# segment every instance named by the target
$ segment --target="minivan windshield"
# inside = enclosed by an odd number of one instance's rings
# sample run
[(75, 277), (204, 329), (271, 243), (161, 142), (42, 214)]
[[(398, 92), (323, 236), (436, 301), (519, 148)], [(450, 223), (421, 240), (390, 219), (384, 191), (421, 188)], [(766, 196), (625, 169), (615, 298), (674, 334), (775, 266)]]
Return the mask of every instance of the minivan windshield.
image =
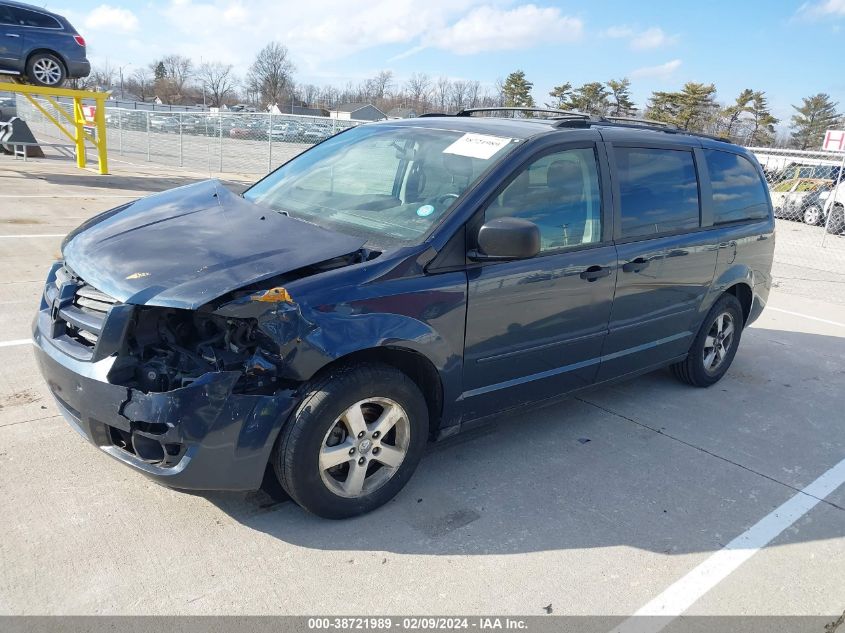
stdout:
[(458, 198), (491, 166), (508, 153), (515, 144), (514, 139), (488, 135), (403, 125), (378, 124), (360, 126), (333, 137), (290, 161), (257, 183), (243, 194), (246, 199), (300, 219), (332, 229), (366, 238), (369, 244), (381, 248), (419, 242), (449, 210)]

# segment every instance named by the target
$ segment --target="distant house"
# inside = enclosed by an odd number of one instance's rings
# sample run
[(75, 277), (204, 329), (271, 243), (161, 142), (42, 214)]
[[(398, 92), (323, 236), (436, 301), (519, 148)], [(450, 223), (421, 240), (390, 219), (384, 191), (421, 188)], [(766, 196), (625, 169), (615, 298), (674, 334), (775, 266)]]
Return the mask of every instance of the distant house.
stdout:
[(415, 109), (406, 107), (397, 107), (388, 111), (387, 116), (390, 119), (398, 119), (415, 118), (419, 115)]
[(347, 120), (376, 121), (386, 119), (387, 115), (379, 109), (371, 104), (365, 103), (348, 103), (338, 105), (337, 107), (329, 111), (329, 116), (334, 119)]

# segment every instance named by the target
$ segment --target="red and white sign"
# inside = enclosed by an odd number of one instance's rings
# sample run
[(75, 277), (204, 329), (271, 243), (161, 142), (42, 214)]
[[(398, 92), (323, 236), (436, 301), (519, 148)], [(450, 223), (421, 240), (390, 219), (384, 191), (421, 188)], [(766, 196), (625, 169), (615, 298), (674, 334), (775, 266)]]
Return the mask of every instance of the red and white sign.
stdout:
[(845, 150), (845, 130), (827, 130), (825, 136), (822, 149), (830, 151), (841, 151)]
[(83, 105), (82, 107), (83, 115), (86, 121), (92, 122), (94, 121), (96, 108), (95, 106), (91, 106)]

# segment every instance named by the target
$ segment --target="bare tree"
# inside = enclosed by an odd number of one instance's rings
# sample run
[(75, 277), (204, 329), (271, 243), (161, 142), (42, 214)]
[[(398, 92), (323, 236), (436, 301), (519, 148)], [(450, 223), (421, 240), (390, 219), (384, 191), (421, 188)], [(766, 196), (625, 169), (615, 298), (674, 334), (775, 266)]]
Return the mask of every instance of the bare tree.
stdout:
[(434, 94), (435, 105), (441, 113), (446, 111), (451, 92), (451, 81), (446, 77), (441, 76), (436, 81), (433, 92)]
[(409, 100), (417, 107), (423, 105), (427, 102), (431, 86), (431, 81), (428, 75), (424, 73), (412, 73), (405, 85), (405, 89), (408, 95)]
[(468, 82), (461, 80), (457, 80), (451, 83), (451, 89), (450, 93), (451, 97), (451, 106), (456, 112), (466, 108), (465, 101), (468, 90)]
[(90, 85), (104, 91), (110, 90), (113, 88), (116, 71), (111, 65), (107, 59), (103, 64), (94, 67), (90, 75)]
[(469, 108), (479, 107), (479, 96), (480, 82), (476, 80), (467, 82), (466, 103)]
[(181, 55), (172, 54), (163, 57), (160, 61), (164, 68), (166, 76), (172, 81), (178, 95), (183, 95), (185, 85), (193, 74), (193, 63), (191, 59)]
[(376, 100), (380, 101), (386, 99), (390, 94), (393, 88), (393, 72), (388, 70), (382, 70), (374, 77), (367, 80), (365, 90), (367, 97), (372, 100)]
[(288, 49), (283, 45), (277, 42), (271, 42), (262, 49), (257, 55), (247, 74), (247, 83), (250, 89), (259, 95), (264, 105), (273, 105), (283, 100), (284, 96), (290, 92), (292, 87), (292, 75), (294, 67), (288, 56)]
[(233, 94), (237, 84), (237, 80), (233, 73), (233, 66), (219, 62), (208, 62), (201, 65), (198, 70), (196, 77), (203, 85), (203, 90), (209, 94), (212, 106), (219, 107), (223, 105)]
[(148, 68), (142, 67), (135, 70), (126, 82), (126, 88), (144, 102), (150, 97), (154, 96), (153, 93), (154, 78), (151, 72)]

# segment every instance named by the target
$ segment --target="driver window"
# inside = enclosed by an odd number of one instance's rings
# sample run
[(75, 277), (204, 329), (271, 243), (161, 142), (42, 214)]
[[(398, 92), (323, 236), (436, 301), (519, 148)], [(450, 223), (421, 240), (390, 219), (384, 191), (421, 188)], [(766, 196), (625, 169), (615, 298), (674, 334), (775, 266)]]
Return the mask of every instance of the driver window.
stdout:
[(486, 209), (484, 221), (502, 217), (516, 217), (531, 221), (539, 227), (541, 236), (541, 251), (548, 251), (601, 241), (601, 203), (596, 156), (592, 147), (566, 150), (543, 156), (531, 163), (517, 175)]

